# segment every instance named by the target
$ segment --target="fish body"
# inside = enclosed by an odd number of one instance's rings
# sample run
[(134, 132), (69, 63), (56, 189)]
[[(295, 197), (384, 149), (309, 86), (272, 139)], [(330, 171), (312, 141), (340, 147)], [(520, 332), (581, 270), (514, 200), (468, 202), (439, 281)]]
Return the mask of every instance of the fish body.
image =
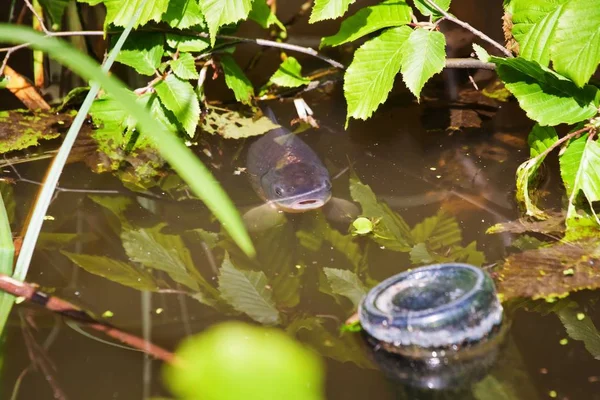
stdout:
[[(325, 205), (331, 198), (331, 181), (329, 173), (315, 152), (302, 140), (285, 128), (281, 127), (270, 131), (255, 141), (249, 148), (247, 159), (247, 169), (253, 189), (268, 204), (284, 212), (297, 213), (319, 208)], [(264, 113), (275, 122), (277, 122), (271, 110), (267, 109)]]

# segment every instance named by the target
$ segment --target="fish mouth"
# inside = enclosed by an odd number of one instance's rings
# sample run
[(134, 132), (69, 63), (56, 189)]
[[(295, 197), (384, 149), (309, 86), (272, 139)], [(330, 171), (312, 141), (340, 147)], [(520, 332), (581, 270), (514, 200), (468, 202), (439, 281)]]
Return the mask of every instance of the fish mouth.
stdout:
[(325, 205), (326, 201), (319, 199), (303, 199), (289, 204), (283, 204), (279, 203), (277, 204), (278, 208), (285, 212), (292, 213), (299, 213), (311, 210), (317, 209)]

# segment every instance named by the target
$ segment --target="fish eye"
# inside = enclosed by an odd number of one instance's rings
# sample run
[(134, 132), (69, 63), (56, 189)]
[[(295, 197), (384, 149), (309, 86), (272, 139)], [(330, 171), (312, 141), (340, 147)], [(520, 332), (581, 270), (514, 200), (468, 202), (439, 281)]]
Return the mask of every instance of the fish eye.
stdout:
[(283, 196), (283, 188), (279, 187), (281, 186), (276, 186), (274, 189), (275, 194), (279, 197)]

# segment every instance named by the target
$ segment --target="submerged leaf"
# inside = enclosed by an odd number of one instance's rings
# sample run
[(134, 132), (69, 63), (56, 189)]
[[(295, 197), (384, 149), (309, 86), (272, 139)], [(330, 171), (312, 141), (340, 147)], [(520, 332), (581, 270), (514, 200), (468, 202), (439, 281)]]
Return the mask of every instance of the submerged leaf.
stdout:
[(235, 309), (246, 314), (251, 318), (260, 323), (272, 325), (276, 325), (281, 323), (279, 312), (276, 307), (266, 276), (263, 271), (251, 271), (239, 270), (233, 265), (227, 256), (223, 261), (219, 274), (219, 291), (222, 297)]
[(204, 332), (185, 340), (179, 347), (176, 354), (181, 363), (165, 364), (164, 377), (169, 387), (179, 399), (213, 399), (226, 400), (257, 399), (324, 400), (324, 377), (323, 364), (313, 351), (308, 350), (281, 331), (234, 322), (227, 322), (209, 328)]
[(570, 306), (562, 308), (556, 312), (564, 326), (569, 337), (575, 340), (582, 341), (584, 344), (586, 349), (596, 360), (600, 360), (600, 334), (589, 316), (582, 315), (583, 318), (579, 317), (581, 313), (576, 309), (577, 304), (575, 302), (571, 302)]
[[(563, 297), (571, 292), (586, 289), (600, 288), (600, 241), (596, 238), (576, 242), (560, 243), (534, 250), (530, 250), (509, 256), (504, 263), (495, 273), (498, 277), (497, 282), (499, 292), (503, 294), (505, 300), (518, 297), (522, 297), (535, 299)], [(565, 274), (564, 271), (572, 269), (573, 274)]]
[(202, 123), (201, 128), (205, 131), (211, 134), (218, 134), (225, 138), (237, 139), (260, 135), (280, 126), (275, 124), (267, 117), (263, 116), (257, 119), (246, 117), (237, 112), (209, 107), (206, 116)]
[(362, 8), (353, 15), (345, 19), (342, 23), (339, 30), (335, 35), (324, 37), (321, 41), (320, 47), (329, 46), (336, 46), (356, 40), (371, 33), (384, 28), (393, 27), (404, 25), (411, 21), (411, 10), (404, 0), (387, 0), (376, 5)]
[(157, 291), (159, 288), (153, 276), (142, 268), (133, 266), (127, 263), (102, 256), (82, 254), (78, 254), (65, 251), (60, 252), (68, 257), (72, 262), (88, 272), (108, 279), (119, 284), (139, 290), (144, 290)]
[(355, 273), (351, 271), (332, 268), (324, 268), (324, 272), (327, 278), (330, 287), (333, 293), (348, 298), (352, 303), (357, 308), (362, 299), (367, 294), (367, 289)]
[(393, 86), (395, 78), (400, 69), (403, 58), (402, 52), (403, 44), (407, 39), (412, 31), (408, 26), (388, 29), (378, 36), (366, 42), (354, 53), (354, 57), (344, 76), (344, 93), (348, 107), (346, 126), (350, 118), (367, 120), (372, 114), (386, 99)]

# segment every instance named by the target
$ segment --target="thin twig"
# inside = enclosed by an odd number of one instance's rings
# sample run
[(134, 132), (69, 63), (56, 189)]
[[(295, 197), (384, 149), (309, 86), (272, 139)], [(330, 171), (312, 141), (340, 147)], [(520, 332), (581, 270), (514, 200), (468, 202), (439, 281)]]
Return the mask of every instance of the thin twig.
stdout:
[(91, 314), (79, 308), (70, 302), (37, 290), (33, 285), (25, 282), (21, 282), (1, 273), (0, 275), (0, 290), (18, 297), (22, 297), (28, 301), (39, 305), (53, 312), (86, 325), (94, 329), (120, 341), (125, 344), (140, 350), (156, 358), (164, 361), (168, 363), (174, 363), (178, 362), (175, 355), (169, 351), (151, 343), (148, 343), (140, 337), (122, 331), (114, 327), (107, 322), (95, 319)]
[(482, 32), (478, 30), (469, 24), (453, 16), (447, 12), (438, 5), (432, 0), (425, 0), (425, 2), (435, 9), (444, 16), (447, 20), (451, 21), (460, 26), (468, 30), (474, 34), (492, 45), (501, 51), (505, 55), (510, 58), (514, 55), (507, 49), (499, 43), (495, 41), (491, 38)]
[(51, 33), (46, 27), (43, 21), (43, 18), (38, 14), (33, 6), (29, 0), (24, 0), (24, 1), (26, 5), (33, 14), (39, 23), (41, 28), (45, 34), (49, 35)]
[(494, 63), (484, 62), (476, 59), (470, 58), (447, 58), (445, 62), (445, 68), (466, 69), (478, 69), (495, 70), (496, 67)]

